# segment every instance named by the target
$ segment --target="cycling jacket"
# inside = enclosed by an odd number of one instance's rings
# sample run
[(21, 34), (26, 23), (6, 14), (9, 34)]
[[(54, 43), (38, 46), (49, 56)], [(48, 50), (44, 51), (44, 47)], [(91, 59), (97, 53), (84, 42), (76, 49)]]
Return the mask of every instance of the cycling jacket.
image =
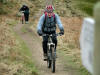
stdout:
[(26, 11), (23, 13), (28, 14), (29, 14), (29, 10), (28, 6), (22, 6), (19, 11)]
[[(51, 18), (47, 17), (45, 19), (45, 14), (43, 14), (40, 18), (40, 19), (37, 26), (37, 32), (43, 31), (41, 32), (49, 33), (49, 30), (51, 32), (55, 32), (56, 30), (56, 24), (57, 24), (60, 30), (64, 30), (63, 26), (58, 15), (56, 13), (55, 16), (55, 21), (53, 17), (53, 15)], [(46, 27), (43, 27), (44, 26)]]

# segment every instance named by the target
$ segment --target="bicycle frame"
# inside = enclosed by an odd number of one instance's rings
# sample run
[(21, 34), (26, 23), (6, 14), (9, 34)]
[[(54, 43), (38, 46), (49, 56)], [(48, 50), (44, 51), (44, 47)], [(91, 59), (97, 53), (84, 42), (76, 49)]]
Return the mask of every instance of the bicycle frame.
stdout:
[(22, 25), (24, 22), (24, 14), (23, 12), (21, 17)]
[[(55, 46), (55, 45), (52, 40), (52, 35), (49, 35), (47, 46), (48, 46), (47, 54), (49, 58), (49, 60), (50, 60), (54, 59), (54, 55), (53, 57), (51, 56), (55, 54), (52, 53), (56, 53)], [(54, 49), (51, 49), (52, 48)]]
[(23, 19), (25, 19), (24, 14), (25, 11), (21, 11), (21, 21), (23, 25), (25, 20)]
[[(48, 37), (47, 50), (47, 62), (48, 68), (51, 68), (53, 73), (55, 72), (55, 66), (56, 62), (55, 64), (56, 60), (56, 54), (55, 43), (53, 43), (52, 38), (53, 35), (51, 33), (51, 35), (45, 34), (42, 36), (46, 36), (47, 35)], [(61, 35), (60, 36), (62, 35), (59, 33), (55, 35), (57, 36)]]

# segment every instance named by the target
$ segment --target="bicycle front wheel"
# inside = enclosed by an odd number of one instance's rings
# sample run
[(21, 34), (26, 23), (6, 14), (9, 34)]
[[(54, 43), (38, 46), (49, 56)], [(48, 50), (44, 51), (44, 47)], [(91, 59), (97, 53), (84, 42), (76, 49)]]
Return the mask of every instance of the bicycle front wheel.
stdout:
[(50, 68), (51, 68), (51, 60), (47, 60), (47, 67)]
[(55, 73), (55, 69), (56, 65), (55, 67), (56, 62), (56, 58), (55, 49), (54, 47), (50, 48), (52, 49), (52, 61), (51, 65), (52, 73)]
[(52, 65), (51, 70), (52, 68), (52, 73), (55, 73), (55, 60), (52, 60)]

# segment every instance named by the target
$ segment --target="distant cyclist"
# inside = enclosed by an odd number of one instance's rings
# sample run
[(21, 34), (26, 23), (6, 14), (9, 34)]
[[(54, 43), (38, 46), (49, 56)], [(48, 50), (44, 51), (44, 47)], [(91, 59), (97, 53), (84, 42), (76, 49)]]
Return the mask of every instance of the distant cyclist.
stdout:
[(29, 7), (25, 4), (23, 5), (22, 6), (19, 11), (22, 11), (24, 13), (25, 21), (26, 25), (27, 24), (29, 20)]
[[(56, 24), (57, 24), (60, 30), (60, 32), (63, 36), (64, 33), (64, 29), (60, 19), (58, 15), (53, 12), (54, 9), (52, 5), (48, 5), (46, 8), (46, 10), (42, 16), (41, 16), (39, 21), (38, 23), (37, 30), (37, 34), (38, 32), (39, 36), (42, 36), (42, 34), (56, 34)], [(47, 59), (47, 48), (48, 36), (43, 36), (43, 40), (42, 45), (43, 47), (44, 59)], [(55, 43), (55, 48), (56, 50), (57, 42), (57, 37), (54, 35), (52, 38), (53, 43)]]

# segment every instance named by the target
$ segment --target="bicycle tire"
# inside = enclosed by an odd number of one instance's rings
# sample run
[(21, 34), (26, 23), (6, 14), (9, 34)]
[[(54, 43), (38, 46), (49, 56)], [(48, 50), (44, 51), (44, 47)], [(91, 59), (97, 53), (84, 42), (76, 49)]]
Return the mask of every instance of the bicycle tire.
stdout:
[(49, 50), (48, 46), (47, 48), (47, 57), (48, 55), (47, 62), (47, 67), (50, 68), (51, 68), (51, 49)]
[(51, 65), (52, 73), (55, 73), (55, 68), (56, 60), (55, 62), (56, 57), (55, 59), (55, 53), (53, 53), (54, 49), (54, 47), (50, 48), (52, 49), (52, 61)]
[(23, 14), (21, 18), (23, 18), (21, 20), (23, 25), (24, 23), (24, 16)]
[(23, 18), (22, 20), (22, 24), (24, 24)]
[(47, 67), (50, 68), (51, 68), (51, 60), (47, 60)]
[(51, 70), (52, 68), (52, 73), (55, 73), (55, 60), (52, 60), (52, 65)]

